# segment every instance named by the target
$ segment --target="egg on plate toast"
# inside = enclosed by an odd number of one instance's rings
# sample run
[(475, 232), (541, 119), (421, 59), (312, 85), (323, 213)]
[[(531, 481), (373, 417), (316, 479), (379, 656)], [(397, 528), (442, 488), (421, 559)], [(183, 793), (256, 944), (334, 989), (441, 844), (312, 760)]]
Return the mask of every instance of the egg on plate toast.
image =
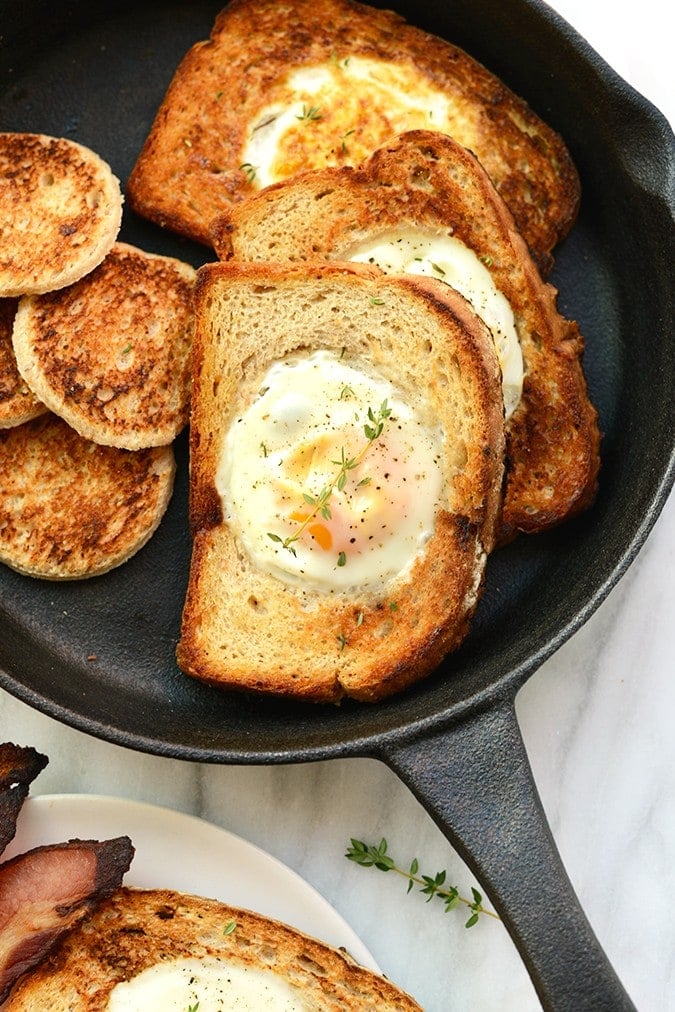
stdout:
[(142, 1009), (184, 1012), (188, 1009), (239, 1008), (285, 1012), (341, 1012), (420, 1012), (416, 1001), (385, 978), (358, 964), (346, 953), (272, 919), (219, 902), (166, 890), (145, 890), (122, 887), (100, 903), (94, 914), (71, 932), (45, 961), (18, 981), (4, 1008), (9, 1012), (31, 1012), (44, 1007), (56, 1012), (129, 1012)]

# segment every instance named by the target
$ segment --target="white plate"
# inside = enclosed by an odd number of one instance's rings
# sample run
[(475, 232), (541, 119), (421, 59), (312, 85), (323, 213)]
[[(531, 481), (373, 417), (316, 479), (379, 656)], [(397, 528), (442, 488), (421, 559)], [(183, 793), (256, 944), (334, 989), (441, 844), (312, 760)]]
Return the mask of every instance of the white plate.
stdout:
[(107, 839), (122, 835), (130, 836), (136, 852), (123, 884), (147, 888), (168, 888), (213, 898), (275, 918), (337, 947), (343, 947), (361, 964), (379, 972), (373, 957), (348, 925), (323, 897), (297, 874), (268, 853), (225, 830), (198, 818), (168, 809), (118, 798), (88, 795), (64, 794), (35, 796), (27, 799), (20, 813), (15, 837), (2, 856), (3, 860), (37, 846), (74, 839)]

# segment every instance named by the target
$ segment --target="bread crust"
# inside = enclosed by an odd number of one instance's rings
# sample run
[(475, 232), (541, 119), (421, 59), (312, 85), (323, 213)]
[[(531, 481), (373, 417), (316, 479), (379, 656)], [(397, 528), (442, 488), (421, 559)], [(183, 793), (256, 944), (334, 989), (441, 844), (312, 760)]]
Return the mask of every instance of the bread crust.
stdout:
[[(272, 0), (235, 0), (218, 15), (209, 39), (193, 46), (178, 67), (128, 182), (127, 199), (136, 212), (166, 227), (208, 244), (210, 218), (253, 193), (257, 184), (245, 165), (245, 145), (261, 114), (283, 91), (290, 70), (362, 57), (409, 69), (429, 86), (446, 94), (452, 103), (452, 135), (480, 157), (543, 269), (550, 266), (552, 248), (565, 235), (577, 214), (580, 182), (563, 140), (497, 78), (462, 50), (405, 22), (399, 15), (347, 0), (293, 0), (282, 5)], [(330, 136), (325, 146), (305, 151), (308, 160), (319, 150), (324, 164), (349, 164), (357, 147), (358, 128), (346, 144)], [(385, 131), (368, 121), (376, 139), (356, 160), (390, 139)], [(365, 119), (339, 128), (343, 136), (364, 124)]]
[(513, 309), (526, 371), (520, 406), (507, 422), (507, 479), (499, 540), (507, 541), (520, 531), (533, 533), (545, 530), (582, 511), (592, 502), (597, 486), (600, 439), (596, 412), (589, 399), (581, 363), (584, 343), (577, 324), (564, 318), (557, 310), (557, 290), (543, 280), (509, 211), (476, 156), (450, 138), (428, 131), (411, 131), (375, 152), (362, 166), (305, 173), (264, 190), (212, 222), (213, 244), (220, 258), (235, 260), (313, 262), (320, 258), (343, 260), (360, 240), (384, 234), (390, 229), (410, 227), (459, 238), (487, 265), (495, 283)]
[(19, 425), (46, 412), (47, 408), (33, 393), (19, 374), (12, 343), (12, 329), (17, 306), (17, 299), (0, 299), (0, 429)]
[(9, 1012), (33, 1012), (37, 1008), (49, 1008), (54, 1012), (104, 1012), (114, 985), (128, 980), (157, 963), (179, 958), (214, 957), (235, 967), (272, 972), (296, 991), (299, 1003), (310, 1012), (368, 1012), (418, 1012), (421, 1008), (413, 998), (376, 973), (357, 964), (346, 953), (275, 920), (213, 900), (165, 890), (144, 890), (122, 887), (100, 904), (94, 914), (68, 935), (47, 960), (17, 983), (4, 1008)]
[[(197, 285), (193, 407), (191, 425), (191, 478), (190, 513), (194, 539), (190, 576), (177, 655), (180, 666), (188, 674), (223, 688), (334, 702), (345, 696), (373, 702), (400, 690), (428, 674), (465, 636), (482, 588), (486, 556), (493, 545), (502, 492), (504, 439), (499, 370), (490, 334), (460, 295), (431, 279), (388, 278), (375, 268), (344, 264), (306, 266), (211, 264), (200, 269)], [(369, 363), (406, 395), (430, 406), (445, 433), (442, 468), (443, 492), (436, 514), (434, 532), (411, 568), (378, 590), (327, 595), (287, 585), (254, 566), (225, 519), (215, 481), (222, 444), (246, 388), (256, 389), (268, 365), (295, 351), (318, 347), (332, 350), (355, 362)]]
[(119, 181), (113, 174), (109, 165), (90, 149), (72, 140), (27, 133), (0, 133), (0, 204), (4, 218), (0, 232), (0, 297), (15, 297), (52, 291), (73, 283), (95, 268), (103, 259), (115, 241), (121, 225), (122, 197)]
[(192, 296), (196, 273), (191, 266), (173, 258), (151, 254), (124, 243), (116, 243), (99, 267), (71, 287), (38, 296), (25, 296), (20, 300), (13, 328), (13, 347), (20, 374), (37, 397), (85, 438), (104, 445), (133, 450), (170, 444), (188, 422), (189, 410), (192, 326)]
[(171, 446), (132, 452), (100, 446), (83, 439), (63, 421), (50, 413), (17, 427), (0, 432), (0, 561), (23, 574), (51, 580), (74, 580), (101, 574), (125, 562), (148, 541), (158, 526), (171, 497), (176, 464)]

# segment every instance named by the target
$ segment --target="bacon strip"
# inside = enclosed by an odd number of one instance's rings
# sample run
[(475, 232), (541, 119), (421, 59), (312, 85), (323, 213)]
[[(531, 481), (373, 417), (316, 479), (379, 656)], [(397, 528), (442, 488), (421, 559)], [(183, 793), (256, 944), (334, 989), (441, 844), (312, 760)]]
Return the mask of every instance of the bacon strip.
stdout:
[(120, 885), (133, 857), (134, 849), (129, 838), (125, 836), (106, 841), (78, 840), (33, 849), (0, 865), (0, 1005), (5, 1000), (12, 986), (19, 976), (40, 962), (62, 934), (78, 923), (104, 898)]
[(24, 747), (9, 743), (0, 744), (0, 855), (15, 836), (18, 814), (29, 792), (30, 784), (48, 763), (48, 758), (30, 747)]

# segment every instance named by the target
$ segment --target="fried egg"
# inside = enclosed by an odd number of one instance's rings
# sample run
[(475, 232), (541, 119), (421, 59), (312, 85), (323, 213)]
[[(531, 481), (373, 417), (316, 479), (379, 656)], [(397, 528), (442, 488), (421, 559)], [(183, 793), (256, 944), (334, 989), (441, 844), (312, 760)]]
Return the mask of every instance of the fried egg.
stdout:
[(183, 958), (153, 965), (129, 980), (118, 983), (112, 990), (107, 1007), (109, 1012), (146, 1012), (153, 1009), (165, 1012), (185, 1012), (189, 1009), (197, 1009), (201, 1012), (221, 1012), (232, 1009), (244, 1012), (298, 1012), (303, 1007), (297, 996), (297, 991), (272, 971), (249, 966), (239, 966), (223, 958), (213, 956), (202, 958)]
[(256, 117), (242, 151), (241, 160), (252, 184), (260, 188), (293, 175), (299, 171), (360, 162), (395, 134), (414, 129), (432, 129), (452, 133), (452, 106), (443, 92), (434, 88), (416, 70), (412, 62), (393, 63), (372, 58), (352, 56), (292, 70), (285, 81), (275, 91), (274, 101), (262, 109)]
[(351, 363), (332, 352), (324, 350), (288, 358), (271, 365), (252, 401), (238, 414), (228, 430), (216, 479), (227, 521), (259, 569), (287, 582), (327, 593), (379, 587), (407, 569), (432, 535), (442, 482), (441, 471), (442, 433), (424, 422), (387, 379)]
[(467, 299), (491, 331), (502, 374), (502, 386), (506, 420), (510, 418), (521, 400), (524, 375), (523, 358), (512, 309), (507, 299), (496, 287), (490, 272), (473, 250), (454, 236), (409, 229), (404, 231), (393, 230), (355, 246), (341, 254), (347, 259), (376, 265), (386, 273), (400, 274), (405, 273), (430, 276), (449, 284)]

